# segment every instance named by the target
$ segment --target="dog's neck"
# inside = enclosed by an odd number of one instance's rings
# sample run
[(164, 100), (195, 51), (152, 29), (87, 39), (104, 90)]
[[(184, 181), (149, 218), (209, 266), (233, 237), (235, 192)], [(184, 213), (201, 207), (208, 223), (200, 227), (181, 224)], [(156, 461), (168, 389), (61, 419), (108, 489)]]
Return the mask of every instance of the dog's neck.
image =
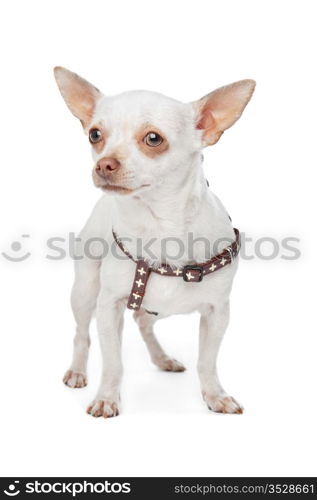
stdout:
[[(208, 188), (202, 167), (200, 155), (194, 162), (190, 171), (186, 170), (184, 179), (179, 178), (177, 185), (170, 183), (168, 179), (158, 188), (150, 190), (144, 194), (118, 198), (114, 198), (113, 227), (119, 237), (124, 238), (126, 248), (132, 255), (136, 256), (136, 240), (142, 240), (142, 246), (152, 239), (156, 241), (150, 246), (156, 256), (152, 263), (164, 261), (172, 265), (182, 265), (193, 259), (187, 245), (189, 232), (196, 238), (205, 238), (212, 243), (220, 238), (232, 236), (232, 229), (228, 217)], [(165, 239), (169, 239), (169, 253), (173, 254), (173, 239), (180, 241), (184, 248), (184, 253), (177, 261), (164, 258), (161, 251), (161, 242)], [(199, 261), (206, 260), (205, 252), (202, 245), (197, 244), (194, 250), (194, 260)], [(175, 243), (175, 255), (179, 247), (179, 243)]]
[(201, 160), (196, 159), (191, 166), (190, 171), (186, 170), (183, 178), (179, 175), (171, 181), (170, 178), (162, 179), (158, 186), (139, 195), (115, 197), (115, 211), (117, 215), (117, 220), (120, 227), (135, 237), (140, 237), (140, 233), (155, 233), (157, 237), (168, 237), (174, 234), (181, 234), (188, 229), (188, 224), (195, 216), (200, 207), (207, 188), (201, 165)]

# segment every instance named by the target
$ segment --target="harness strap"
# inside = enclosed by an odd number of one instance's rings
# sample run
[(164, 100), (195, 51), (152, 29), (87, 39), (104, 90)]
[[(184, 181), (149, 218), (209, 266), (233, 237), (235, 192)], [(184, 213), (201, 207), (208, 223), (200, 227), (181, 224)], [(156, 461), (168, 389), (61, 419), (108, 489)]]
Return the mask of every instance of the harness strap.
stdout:
[(185, 282), (193, 283), (202, 281), (203, 277), (216, 271), (232, 263), (239, 253), (240, 247), (240, 235), (238, 229), (234, 228), (235, 240), (232, 244), (227, 247), (219, 254), (213, 257), (208, 261), (204, 263), (192, 264), (181, 267), (176, 269), (167, 264), (163, 264), (158, 268), (153, 268), (144, 259), (134, 259), (124, 246), (113, 230), (114, 239), (121, 250), (128, 257), (136, 263), (136, 269), (132, 288), (128, 302), (127, 307), (135, 311), (140, 309), (145, 293), (148, 280), (152, 271), (162, 276), (177, 277), (182, 277)]
[(127, 306), (130, 309), (135, 310), (139, 310), (142, 303), (146, 288), (147, 283), (151, 272), (150, 266), (143, 260), (138, 260), (136, 263), (136, 269), (133, 283), (130, 295)]

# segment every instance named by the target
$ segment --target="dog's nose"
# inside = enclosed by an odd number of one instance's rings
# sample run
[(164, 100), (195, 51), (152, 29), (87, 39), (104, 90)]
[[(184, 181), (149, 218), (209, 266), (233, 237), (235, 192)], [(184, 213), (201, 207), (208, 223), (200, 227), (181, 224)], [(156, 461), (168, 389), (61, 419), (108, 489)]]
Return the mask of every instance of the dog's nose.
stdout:
[(121, 165), (119, 161), (117, 159), (113, 158), (101, 158), (97, 163), (96, 170), (98, 174), (102, 177), (105, 177), (109, 175), (109, 173), (113, 172), (119, 169)]

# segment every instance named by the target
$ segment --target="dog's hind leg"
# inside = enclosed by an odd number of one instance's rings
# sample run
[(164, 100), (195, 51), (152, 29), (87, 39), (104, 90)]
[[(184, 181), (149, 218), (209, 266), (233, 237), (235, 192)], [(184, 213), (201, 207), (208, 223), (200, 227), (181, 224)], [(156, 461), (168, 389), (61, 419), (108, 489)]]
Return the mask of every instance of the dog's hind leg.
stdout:
[(94, 311), (99, 290), (100, 261), (84, 258), (75, 262), (75, 280), (72, 291), (71, 298), (71, 303), (73, 312), (77, 326), (76, 329), (76, 334), (74, 338), (73, 359), (70, 368), (65, 374), (63, 380), (66, 385), (73, 388), (80, 388), (87, 385), (87, 380), (86, 369), (90, 342), (89, 333), (89, 327), (92, 315)]
[(134, 313), (134, 318), (139, 327), (140, 332), (148, 350), (152, 361), (156, 366), (162, 370), (167, 371), (180, 372), (185, 370), (185, 368), (181, 363), (174, 359), (168, 356), (163, 349), (156, 338), (154, 333), (153, 326), (157, 319), (154, 315), (148, 313), (144, 310), (139, 310)]

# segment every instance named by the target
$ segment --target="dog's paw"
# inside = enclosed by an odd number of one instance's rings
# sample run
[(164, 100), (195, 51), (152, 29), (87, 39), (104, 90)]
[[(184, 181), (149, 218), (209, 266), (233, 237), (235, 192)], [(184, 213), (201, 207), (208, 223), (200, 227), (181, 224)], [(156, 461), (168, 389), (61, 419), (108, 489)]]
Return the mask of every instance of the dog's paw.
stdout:
[(177, 372), (182, 372), (186, 370), (185, 366), (183, 364), (176, 360), (171, 358), (164, 358), (156, 361), (155, 363), (158, 367), (160, 369), (164, 371)]
[(243, 408), (234, 398), (223, 393), (214, 395), (206, 393), (203, 393), (203, 397), (206, 402), (209, 409), (213, 411), (218, 413), (241, 414), (243, 413)]
[(87, 409), (87, 413), (95, 417), (99, 417), (103, 416), (105, 418), (109, 418), (114, 417), (119, 415), (119, 412), (118, 405), (115, 401), (108, 399), (100, 399), (93, 401), (93, 402)]
[(83, 373), (77, 372), (71, 371), (73, 370), (68, 370), (65, 374), (63, 380), (64, 384), (71, 388), (81, 388), (86, 386), (87, 384), (87, 378), (85, 374)]

